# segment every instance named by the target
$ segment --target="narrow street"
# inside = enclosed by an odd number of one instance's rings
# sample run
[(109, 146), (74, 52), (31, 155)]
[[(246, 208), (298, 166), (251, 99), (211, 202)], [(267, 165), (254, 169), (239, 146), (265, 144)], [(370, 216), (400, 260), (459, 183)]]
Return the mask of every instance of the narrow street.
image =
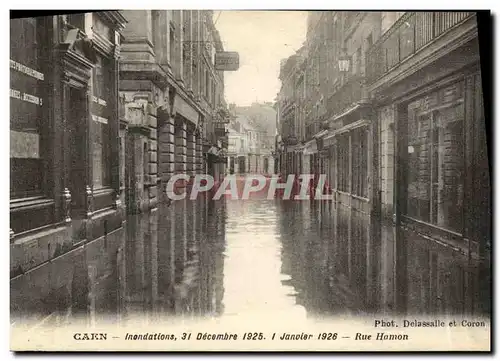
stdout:
[[(222, 334), (237, 332), (245, 349), (247, 340), (270, 342), (266, 349), (288, 348), (272, 342), (278, 330), (271, 330), (266, 338), (250, 324), (288, 325), (339, 319), (350, 327), (352, 322), (369, 320), (369, 327), (341, 335), (339, 330), (314, 330), (317, 351), (334, 347), (326, 342), (329, 335), (347, 350), (369, 349), (368, 339), (410, 341), (401, 331), (415, 331), (410, 343), (400, 342), (401, 349), (420, 347), (415, 342), (421, 337), (424, 349), (482, 349), (485, 344), (461, 338), (477, 319), (482, 333), (488, 331), (491, 313), (491, 251), (493, 238), (489, 87), (479, 36), (491, 14), (472, 11), (109, 10), (10, 18), (10, 324), (20, 334), (13, 349), (39, 348), (39, 331), (78, 328), (68, 340), (80, 348), (80, 326), (118, 329), (124, 334), (111, 334), (107, 348), (126, 336), (177, 322), (200, 324), (207, 320), (220, 326), (223, 320), (242, 329), (223, 328)], [(435, 326), (379, 326), (375, 322), (443, 318)], [(448, 317), (446, 344), (428, 335), (425, 327), (435, 327), (436, 333)], [(307, 331), (284, 327), (283, 333)], [(202, 334), (201, 328), (180, 332)], [(191, 349), (179, 341), (176, 347)]]
[[(479, 279), (480, 265), (477, 260), (467, 258), (462, 252), (421, 238), (410, 237), (406, 240), (408, 252), (413, 257), (406, 257), (406, 264), (395, 262), (397, 249), (395, 229), (391, 226), (379, 227), (367, 216), (340, 206), (336, 209), (325, 203), (305, 201), (255, 200), (186, 201), (178, 201), (169, 206), (162, 205), (156, 213), (128, 216), (125, 235), (109, 238), (107, 249), (116, 249), (117, 259), (101, 265), (101, 276), (79, 285), (85, 287), (90, 304), (88, 316), (93, 323), (132, 319), (139, 314), (144, 322), (173, 317), (187, 318), (244, 316), (259, 319), (318, 319), (338, 315), (346, 316), (410, 314), (481, 315), (487, 312), (488, 301), (478, 289), (483, 282)], [(393, 304), (394, 298), (402, 303)]]

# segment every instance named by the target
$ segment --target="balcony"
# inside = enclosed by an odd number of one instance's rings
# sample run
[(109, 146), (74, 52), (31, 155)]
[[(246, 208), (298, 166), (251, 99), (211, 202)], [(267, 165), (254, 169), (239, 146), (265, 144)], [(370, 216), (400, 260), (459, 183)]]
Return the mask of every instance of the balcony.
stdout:
[(354, 104), (362, 100), (363, 100), (365, 94), (364, 89), (365, 78), (361, 76), (352, 76), (327, 100), (327, 110), (329, 115), (337, 115), (349, 108)]
[(371, 84), (396, 67), (410, 57), (418, 52), (434, 40), (465, 21), (476, 14), (473, 12), (407, 12), (367, 51), (366, 60), (367, 81)]

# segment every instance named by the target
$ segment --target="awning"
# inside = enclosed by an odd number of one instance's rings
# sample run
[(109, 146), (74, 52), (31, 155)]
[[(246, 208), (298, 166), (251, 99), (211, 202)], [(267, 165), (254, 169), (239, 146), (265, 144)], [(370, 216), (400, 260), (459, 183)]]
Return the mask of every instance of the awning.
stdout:
[(307, 142), (304, 149), (304, 155), (309, 155), (314, 154), (318, 152), (316, 140), (312, 140), (308, 142)]
[(339, 119), (344, 117), (352, 113), (361, 107), (361, 105), (357, 103), (347, 109), (342, 113), (338, 115), (334, 115), (333, 117), (328, 120), (328, 122), (334, 122)]
[(327, 135), (327, 134), (329, 131), (325, 129), (314, 135), (314, 138), (320, 138), (326, 135)]
[(370, 122), (370, 120), (365, 119), (361, 119), (357, 121), (335, 130), (330, 130), (328, 135), (326, 135), (324, 139), (328, 140), (335, 137), (336, 136), (354, 129), (364, 126), (368, 125)]

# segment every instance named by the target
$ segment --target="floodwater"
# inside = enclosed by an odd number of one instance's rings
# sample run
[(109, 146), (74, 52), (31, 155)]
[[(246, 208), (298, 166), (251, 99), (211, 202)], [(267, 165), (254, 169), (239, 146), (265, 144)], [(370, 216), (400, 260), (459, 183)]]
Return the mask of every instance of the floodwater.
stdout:
[[(412, 314), (423, 315), (488, 315), (490, 302), (489, 269), (469, 254), (409, 232), (405, 233), (357, 211), (321, 201), (253, 200), (229, 200), (209, 201), (200, 199), (195, 201), (186, 200), (160, 205), (155, 212), (128, 216), (123, 231), (104, 241), (106, 250), (113, 246), (113, 252), (97, 261), (100, 250), (86, 251), (86, 269), (76, 259), (69, 262), (73, 268), (71, 308), (65, 315), (81, 313), (96, 323), (100, 320), (124, 321), (139, 315), (145, 323), (165, 317), (195, 318), (200, 317), (253, 317), (260, 319), (279, 316), (297, 319), (312, 319), (338, 315), (348, 316)], [(61, 307), (42, 300), (44, 313), (50, 313), (49, 307)], [(29, 313), (34, 311), (17, 303), (17, 313)], [(11, 287), (11, 292), (27, 286), (19, 281)], [(63, 288), (50, 290), (52, 299)], [(61, 269), (52, 273), (63, 277), (66, 271)], [(33, 299), (23, 290), (25, 299)]]
[[(404, 314), (433, 315), (475, 315), (488, 313), (489, 297), (488, 282), (484, 282), (484, 275), (489, 274), (479, 262), (460, 251), (421, 237), (396, 232), (393, 226), (384, 225), (365, 214), (340, 206), (336, 207), (317, 201), (255, 200), (184, 201), (161, 207), (155, 216), (145, 215), (129, 217), (126, 244), (126, 285), (122, 312), (131, 314), (135, 311), (157, 315), (231, 317), (268, 317), (319, 318), (338, 315), (387, 315)], [(135, 309), (126, 300), (141, 300)], [(145, 255), (139, 260), (129, 257), (130, 253)], [(396, 237), (404, 237), (404, 243)]]

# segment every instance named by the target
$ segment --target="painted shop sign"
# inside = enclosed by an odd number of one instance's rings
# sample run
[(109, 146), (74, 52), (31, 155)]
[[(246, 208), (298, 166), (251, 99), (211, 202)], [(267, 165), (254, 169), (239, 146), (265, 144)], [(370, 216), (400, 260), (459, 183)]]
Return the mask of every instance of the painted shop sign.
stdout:
[(44, 74), (26, 66), (22, 64), (11, 59), (10, 62), (10, 68), (14, 70), (18, 71), (39, 80), (44, 80)]
[(106, 105), (107, 107), (107, 102), (104, 100), (95, 96), (92, 96), (92, 101), (95, 103), (105, 107)]
[(108, 120), (106, 118), (96, 115), (92, 114), (92, 119), (93, 121), (98, 122), (104, 124), (108, 124)]
[(34, 104), (41, 106), (43, 105), (43, 101), (42, 98), (26, 93), (22, 93), (22, 92), (18, 90), (10, 89), (10, 97)]
[(42, 115), (41, 110), (44, 103), (42, 97), (35, 95), (40, 85), (39, 81), (44, 81), (44, 74), (15, 60), (10, 59), (11, 79), (10, 97), (11, 101), (10, 157), (21, 159), (40, 159), (40, 138), (38, 124)]

